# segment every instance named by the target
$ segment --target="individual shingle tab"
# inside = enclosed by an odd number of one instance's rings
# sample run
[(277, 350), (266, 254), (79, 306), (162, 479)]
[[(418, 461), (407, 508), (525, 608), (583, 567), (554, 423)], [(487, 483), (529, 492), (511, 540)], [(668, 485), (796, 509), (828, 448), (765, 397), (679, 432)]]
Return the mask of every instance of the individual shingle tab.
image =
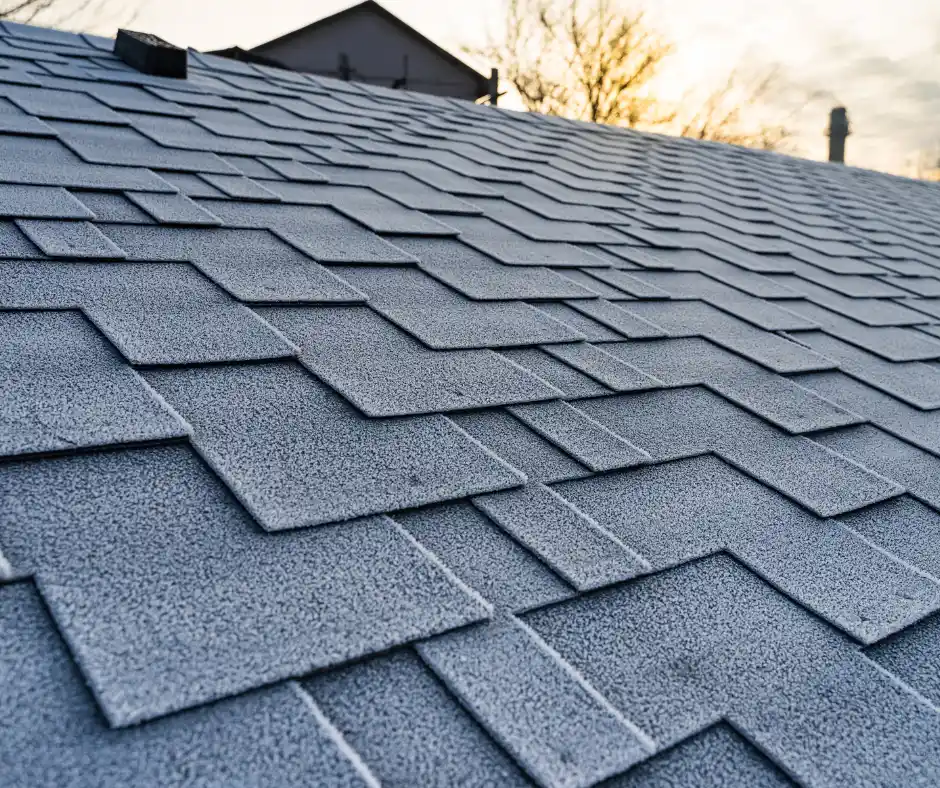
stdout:
[(802, 294), (809, 300), (819, 305), (869, 326), (907, 326), (929, 322), (929, 318), (896, 302), (886, 299), (854, 298), (848, 297), (795, 276), (778, 275), (773, 278)]
[(276, 202), (281, 199), (278, 195), (250, 178), (239, 175), (204, 173), (202, 177), (211, 185), (230, 197), (242, 200)]
[[(375, 232), (429, 236), (454, 236), (457, 231), (418, 211), (412, 210), (368, 188), (327, 185), (312, 185), (305, 188), (305, 195), (318, 204), (331, 206), (341, 213), (358, 222)], [(290, 192), (278, 183), (269, 183), (268, 187), (288, 203), (292, 201)]]
[(469, 300), (416, 269), (403, 267), (387, 268), (349, 266), (332, 269), (340, 276), (368, 296), (371, 307), (430, 347), (443, 350), (488, 347), (503, 347), (579, 340), (582, 335), (524, 303), (516, 302), (482, 303)]
[(692, 337), (681, 339), (606, 343), (603, 350), (671, 386), (705, 385), (730, 400), (789, 432), (797, 433), (843, 426), (861, 421), (861, 417), (854, 415), (784, 377), (773, 373), (704, 339)]
[(940, 624), (940, 616), (931, 616), (867, 650), (867, 656), (911, 687), (934, 704), (940, 703)]
[[(821, 663), (841, 662), (851, 655), (846, 640), (825, 624), (805, 612), (728, 556), (715, 556), (609, 590), (526, 615), (525, 621), (604, 695), (663, 746), (697, 732), (723, 714), (745, 715), (761, 704), (786, 699), (791, 684), (814, 676)], [(708, 666), (706, 671), (692, 670), (693, 665)]]
[(795, 379), (801, 385), (817, 392), (831, 401), (863, 417), (882, 429), (929, 452), (940, 455), (940, 412), (920, 410), (840, 373), (831, 372), (800, 376)]
[(208, 469), (184, 445), (107, 453), (93, 453), (27, 463), (5, 463), (0, 470), (0, 490), (10, 505), (0, 516), (0, 538), (11, 565), (35, 574), (43, 596), (111, 725), (124, 726), (228, 696), (488, 617), (488, 609), (410, 542), (388, 518), (372, 518), (332, 528), (303, 530), (275, 539), (261, 532)]
[(533, 240), (500, 225), (484, 217), (446, 215), (439, 218), (460, 232), (460, 240), (481, 252), (507, 265), (575, 267), (607, 267), (605, 261), (571, 244)]
[(121, 245), (130, 260), (190, 261), (207, 276), (240, 300), (266, 302), (354, 302), (366, 300), (360, 292), (271, 233), (260, 230), (235, 230), (224, 228), (140, 227), (128, 225), (111, 224), (100, 226), (106, 235)]
[(369, 416), (390, 416), (432, 413), (554, 398), (562, 393), (491, 350), (434, 351), (429, 349), (366, 307), (344, 308), (275, 308), (258, 310), (261, 315), (300, 348), (300, 361)]
[[(86, 123), (69, 123), (57, 121), (52, 124), (63, 143), (83, 161), (95, 165), (122, 165), (128, 167), (158, 168), (188, 172), (235, 174), (235, 169), (213, 154), (165, 147), (151, 140), (129, 127), (95, 125)], [(60, 185), (93, 186), (97, 184), (65, 182)], [(135, 188), (131, 184), (127, 188)]]
[(131, 784), (145, 788), (156, 788), (184, 781), (196, 773), (203, 784), (259, 783), (271, 780), (286, 788), (308, 786), (311, 773), (335, 786), (366, 788), (371, 782), (346, 756), (310, 708), (296, 685), (286, 683), (144, 725), (121, 730), (109, 729), (36, 592), (25, 582), (0, 587), (0, 673), (2, 677), (6, 732), (0, 741), (0, 759), (4, 764), (4, 781), (11, 786), (67, 785), (116, 787)]
[(617, 357), (606, 352), (604, 348), (585, 342), (543, 346), (544, 351), (589, 376), (610, 389), (617, 391), (634, 391), (661, 387), (661, 381)]
[(536, 267), (518, 268), (499, 263), (468, 246), (451, 239), (401, 238), (393, 238), (394, 245), (415, 257), (423, 271), (457, 290), (467, 297), (476, 300), (593, 298), (592, 292), (546, 268)]
[(127, 189), (142, 191), (171, 192), (175, 189), (154, 173), (140, 166), (112, 166), (117, 155), (103, 158), (104, 164), (87, 163), (56, 139), (40, 139), (22, 136), (4, 135), (0, 137), (0, 183), (43, 185), (86, 188)]
[(727, 548), (777, 587), (863, 642), (872, 642), (908, 624), (937, 607), (939, 587), (908, 564), (886, 555), (852, 530), (835, 521), (819, 519), (715, 457), (706, 456), (556, 485), (555, 490), (656, 568), (679, 564)]
[(536, 554), (568, 582), (581, 591), (629, 579), (649, 568), (649, 564), (591, 519), (544, 485), (532, 483), (518, 489), (476, 497), (473, 502), (505, 530)]
[(601, 425), (588, 418), (580, 411), (565, 402), (555, 401), (513, 406), (509, 408), (511, 413), (541, 435), (573, 456), (593, 471), (604, 471), (640, 464), (651, 459), (648, 454)]
[(904, 327), (871, 327), (833, 312), (809, 301), (787, 302), (787, 308), (791, 311), (807, 317), (818, 323), (825, 332), (843, 341), (854, 345), (888, 360), (897, 362), (936, 359), (940, 356), (940, 344), (916, 329)]
[(256, 315), (234, 300), (188, 264), (111, 263), (105, 266), (70, 262), (0, 262), (0, 308), (54, 309), (80, 307), (129, 362), (140, 364), (177, 364), (276, 358), (293, 355), (294, 349), (262, 322)]
[(78, 311), (0, 312), (0, 368), (6, 370), (0, 381), (0, 454), (7, 455), (181, 437), (187, 434), (187, 427), (153, 395), (136, 374), (127, 367)]
[(588, 317), (567, 304), (558, 302), (535, 302), (534, 306), (541, 311), (584, 335), (588, 342), (604, 342), (621, 340), (623, 335), (592, 318)]
[(539, 783), (547, 788), (586, 788), (644, 759), (651, 748), (651, 741), (628, 723), (514, 619), (507, 619), (419, 644), (420, 655), (491, 733)]
[(453, 414), (451, 420), (514, 467), (522, 471), (530, 481), (549, 483), (564, 479), (580, 478), (591, 474), (588, 469), (558, 449), (504, 410), (488, 410), (469, 413)]
[(918, 362), (889, 362), (820, 332), (803, 332), (794, 336), (797, 341), (838, 362), (841, 371), (889, 394), (909, 404), (922, 409), (934, 409), (940, 407), (940, 371), (929, 365)]
[[(669, 302), (644, 302), (636, 301), (623, 306), (638, 319), (642, 319), (661, 327), (664, 333), (671, 337), (702, 336), (722, 346), (778, 373), (788, 373), (831, 368), (835, 363), (814, 352), (776, 334), (759, 329), (708, 304), (699, 301)], [(581, 308), (592, 302), (583, 302), (576, 305)]]
[(383, 785), (404, 787), (417, 785), (436, 786), (459, 785), (468, 788), (483, 788), (494, 785), (522, 788), (531, 784), (517, 766), (492, 740), (411, 650), (400, 650), (395, 653), (310, 678), (303, 686)]
[(629, 338), (650, 338), (666, 336), (667, 332), (663, 328), (625, 308), (604, 299), (575, 301), (568, 302), (569, 306)]
[(623, 776), (616, 777), (604, 784), (604, 788), (675, 788), (694, 785), (698, 788), (750, 788), (754, 786), (765, 788), (793, 788), (797, 785), (763, 753), (727, 723), (720, 723), (692, 736), (673, 747), (636, 766)]
[(28, 88), (7, 86), (2, 91), (2, 95), (29, 114), (37, 117), (115, 125), (127, 125), (127, 120), (90, 96), (79, 92), (32, 87)]
[(905, 495), (869, 508), (848, 514), (840, 518), (841, 523), (891, 554), (936, 578), (940, 578), (940, 558), (936, 550), (936, 541), (940, 533), (940, 516), (937, 511)]
[(52, 219), (94, 219), (95, 215), (85, 206), (65, 189), (59, 187), (0, 184), (0, 216), (19, 218)]
[(206, 201), (201, 204), (230, 227), (267, 228), (316, 260), (326, 263), (375, 263), (388, 264), (416, 262), (413, 257), (383, 240), (378, 236), (330, 208), (318, 207), (252, 204), (212, 201)]
[(940, 510), (940, 458), (932, 454), (925, 452), (870, 425), (861, 425), (854, 428), (830, 431), (813, 436), (813, 440), (903, 485), (911, 494)]
[(474, 442), (442, 416), (413, 417), (387, 421), (369, 421), (299, 366), (291, 364), (266, 364), (249, 366), (151, 371), (145, 377), (194, 427), (193, 442), (248, 509), (269, 530), (280, 530), (341, 520), (516, 486), (524, 480), (519, 473)]
[(125, 252), (103, 234), (95, 225), (84, 221), (67, 222), (52, 220), (23, 219), (16, 222), (19, 229), (49, 257), (112, 260), (120, 260), (126, 257)]
[[(129, 200), (125, 195), (111, 192), (82, 190), (73, 189), (71, 193), (81, 201), (93, 214), (95, 220), (102, 223), (111, 222), (137, 224), (151, 224), (155, 223), (154, 219)], [(172, 198), (177, 195), (164, 195)]]
[(823, 517), (839, 514), (897, 495), (904, 490), (900, 486), (805, 438), (784, 433), (700, 387), (621, 395), (578, 402), (578, 409), (648, 453), (656, 460), (686, 457), (707, 452), (716, 452), (747, 472)]
[(491, 604), (501, 609), (516, 611), (535, 608), (570, 597), (573, 591), (543, 563), (499, 529), (493, 522), (467, 502), (431, 506), (417, 511), (396, 514), (395, 518), (421, 545), (439, 557), (454, 574)]
[(181, 194), (172, 195), (166, 194), (142, 193), (131, 193), (127, 195), (130, 200), (162, 224), (181, 225), (197, 225), (214, 226), (221, 225), (222, 221), (203, 209), (189, 198)]
[(512, 348), (499, 351), (501, 355), (528, 370), (560, 391), (565, 399), (573, 399), (610, 394), (610, 389), (538, 348)]
[(771, 703), (761, 708), (749, 719), (741, 721), (742, 728), (761, 749), (768, 752), (803, 784), (830, 786), (868, 784), (877, 785), (931, 785), (940, 769), (936, 728), (936, 708), (869, 661), (861, 659), (827, 665), (812, 679), (794, 687), (785, 708)]

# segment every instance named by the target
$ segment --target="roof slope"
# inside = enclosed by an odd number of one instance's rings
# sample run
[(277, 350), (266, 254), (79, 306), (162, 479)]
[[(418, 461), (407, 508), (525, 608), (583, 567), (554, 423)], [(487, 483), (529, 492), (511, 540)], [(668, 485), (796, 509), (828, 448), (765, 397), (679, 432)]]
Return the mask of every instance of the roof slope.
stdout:
[(940, 324), (940, 190), (885, 175), (329, 81), (193, 53), (187, 81), (139, 75), (109, 54), (110, 41), (2, 23), (0, 45), (0, 759), (5, 786), (539, 785), (548, 788), (596, 786), (935, 785), (940, 781)]

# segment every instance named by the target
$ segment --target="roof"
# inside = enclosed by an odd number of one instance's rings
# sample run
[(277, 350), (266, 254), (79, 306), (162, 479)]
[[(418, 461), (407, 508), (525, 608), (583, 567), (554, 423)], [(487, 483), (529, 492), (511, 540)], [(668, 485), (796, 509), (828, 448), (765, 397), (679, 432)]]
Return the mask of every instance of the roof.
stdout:
[(938, 187), (871, 172), (351, 84), (193, 53), (187, 80), (146, 77), (111, 56), (108, 40), (0, 23), (0, 697), (5, 786), (539, 785), (548, 788), (596, 786), (935, 785), (940, 781), (940, 512), (940, 247)]
[[(298, 29), (256, 46), (250, 51), (263, 55), (272, 47), (329, 27), (347, 18), (360, 14), (373, 14), (392, 24), (406, 35), (460, 70), (476, 83), (479, 97), (487, 95), (490, 90), (488, 79), (447, 50), (428, 38), (396, 16), (375, 0), (364, 0)], [(228, 52), (224, 50), (215, 54), (228, 56)]]

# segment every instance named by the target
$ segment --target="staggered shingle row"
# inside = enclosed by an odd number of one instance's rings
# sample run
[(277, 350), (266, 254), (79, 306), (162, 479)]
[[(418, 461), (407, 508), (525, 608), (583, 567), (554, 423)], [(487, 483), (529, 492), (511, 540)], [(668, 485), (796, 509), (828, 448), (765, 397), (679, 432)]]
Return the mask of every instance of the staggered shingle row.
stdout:
[(722, 146), (599, 127), (292, 73), (192, 52), (187, 80), (144, 76), (114, 57), (109, 40), (0, 22), (0, 633), (1, 781), (12, 786), (107, 785), (536, 785), (553, 788), (701, 785), (933, 785), (940, 781), (940, 273), (940, 191), (928, 184)]

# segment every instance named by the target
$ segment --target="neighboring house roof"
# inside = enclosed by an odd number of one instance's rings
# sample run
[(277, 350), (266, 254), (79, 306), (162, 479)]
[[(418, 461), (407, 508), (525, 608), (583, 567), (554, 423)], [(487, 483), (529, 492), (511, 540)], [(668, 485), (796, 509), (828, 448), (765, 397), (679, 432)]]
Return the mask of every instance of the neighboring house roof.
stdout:
[[(362, 14), (373, 14), (392, 24), (404, 34), (457, 68), (477, 84), (479, 96), (488, 95), (490, 88), (488, 79), (460, 59), (425, 36), (396, 16), (374, 0), (365, 0), (298, 29), (254, 47), (252, 51), (263, 55), (271, 49), (277, 48), (283, 44), (329, 27), (348, 18)], [(228, 54), (224, 51), (217, 54)]]
[(328, 80), (192, 53), (185, 81), (144, 76), (110, 54), (107, 40), (3, 23), (0, 27), (0, 484), (0, 761), (4, 786), (215, 786), (478, 785), (605, 786), (934, 785), (940, 781), (940, 340), (940, 192), (935, 185), (760, 152), (578, 123)]

